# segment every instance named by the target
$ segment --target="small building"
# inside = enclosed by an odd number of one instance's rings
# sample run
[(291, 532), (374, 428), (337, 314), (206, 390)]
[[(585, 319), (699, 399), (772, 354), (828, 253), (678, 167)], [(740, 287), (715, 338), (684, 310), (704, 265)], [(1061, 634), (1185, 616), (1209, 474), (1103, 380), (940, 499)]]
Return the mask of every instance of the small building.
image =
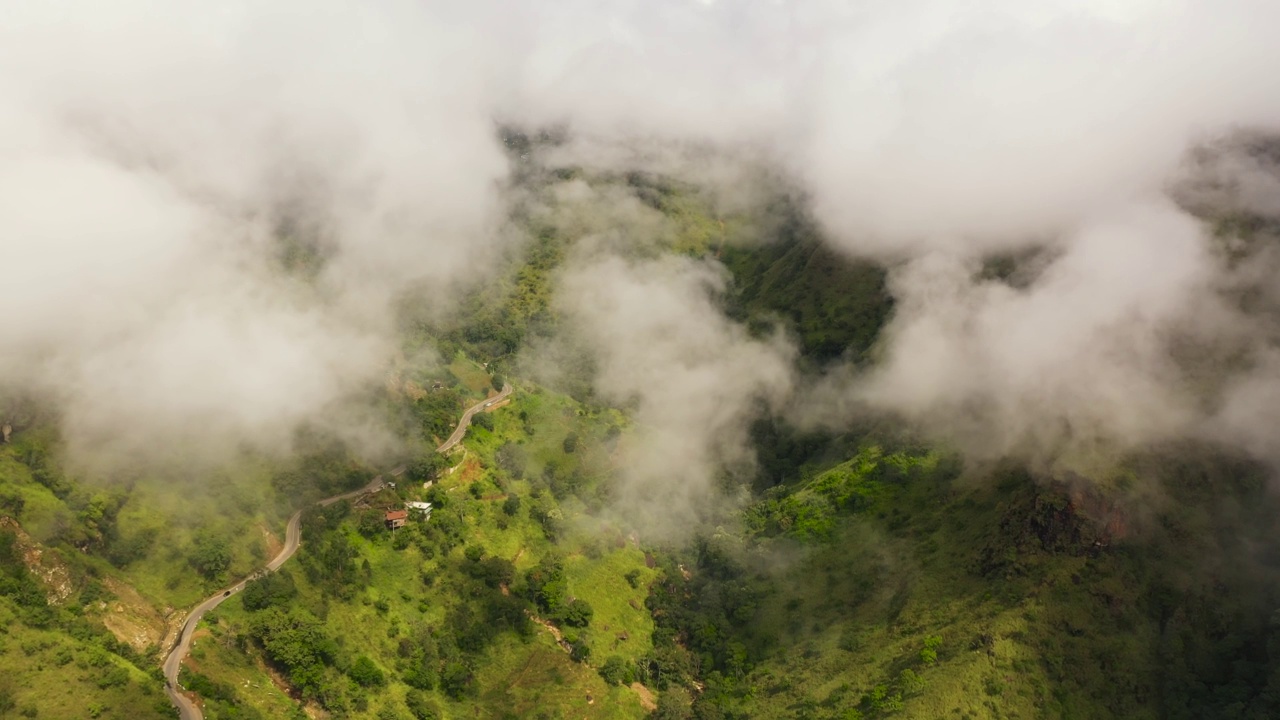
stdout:
[(412, 513), (425, 519), (429, 518), (432, 511), (432, 504), (429, 502), (415, 501), (408, 501), (405, 508)]
[(388, 528), (393, 530), (405, 526), (408, 516), (408, 510), (392, 510), (385, 513), (385, 521)]

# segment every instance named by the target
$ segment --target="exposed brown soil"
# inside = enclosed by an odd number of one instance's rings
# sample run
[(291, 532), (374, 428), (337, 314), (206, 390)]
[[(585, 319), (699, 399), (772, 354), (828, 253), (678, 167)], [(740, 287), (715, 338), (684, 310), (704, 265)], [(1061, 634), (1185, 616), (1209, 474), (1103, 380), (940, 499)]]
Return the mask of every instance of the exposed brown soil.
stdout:
[(259, 662), (258, 666), (268, 677), (274, 686), (281, 692), (295, 700), (299, 699), (300, 695), (285, 679), (279, 672), (265, 663)]
[(648, 711), (654, 711), (657, 707), (656, 699), (652, 692), (645, 686), (638, 682), (634, 682), (629, 685), (630, 689), (636, 693), (640, 701), (643, 708)]
[(479, 478), (482, 472), (479, 462), (473, 457), (468, 457), (462, 464), (460, 470), (461, 474), (459, 479), (463, 483), (469, 483)]
[(416, 401), (421, 399), (427, 396), (428, 391), (413, 381), (405, 381), (402, 387), (403, 394)]
[(281, 540), (264, 525), (261, 525), (260, 528), (264, 538), (267, 548), (267, 558), (275, 558), (283, 547)]
[(9, 517), (0, 517), (0, 527), (8, 528), (16, 534), (18, 548), (22, 554), (23, 561), (29, 571), (40, 580), (46, 591), (46, 599), (50, 604), (59, 605), (66, 601), (75, 590), (69, 570), (56, 551), (43, 548), (26, 533), (17, 521)]
[(558, 645), (567, 653), (571, 652), (571, 646), (564, 640), (561, 632), (558, 628), (548, 621), (532, 613), (528, 613), (529, 617), (536, 623), (547, 629), (553, 637)]
[(152, 646), (161, 646), (168, 628), (165, 619), (157, 609), (148, 602), (130, 585), (111, 577), (103, 577), (103, 585), (116, 596), (114, 600), (102, 604), (104, 624), (118, 640), (129, 645), (135, 650), (141, 652)]

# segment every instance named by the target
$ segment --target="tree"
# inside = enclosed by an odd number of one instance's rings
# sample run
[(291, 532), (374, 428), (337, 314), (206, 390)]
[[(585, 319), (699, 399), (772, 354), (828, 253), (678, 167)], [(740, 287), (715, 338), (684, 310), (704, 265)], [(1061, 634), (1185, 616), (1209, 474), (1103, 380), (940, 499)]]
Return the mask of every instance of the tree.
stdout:
[(156, 527), (149, 527), (127, 536), (117, 536), (109, 543), (105, 554), (108, 560), (117, 567), (123, 568), (134, 562), (143, 559), (149, 553), (160, 533)]
[(478, 413), (472, 417), (471, 422), (472, 426), (484, 429), (491, 432), (494, 430), (494, 422), (492, 416), (487, 413)]
[(420, 690), (412, 689), (406, 695), (406, 705), (413, 716), (416, 720), (439, 720), (441, 713), (437, 703)]
[(368, 657), (361, 654), (352, 665), (347, 674), (356, 683), (364, 687), (382, 687), (386, 682), (385, 673)]
[(426, 500), (431, 503), (434, 509), (438, 511), (448, 507), (450, 504), (450, 498), (447, 492), (437, 484), (426, 491)]
[(564, 517), (562, 511), (552, 503), (544, 500), (532, 504), (530, 511), (530, 517), (538, 521), (541, 525), (547, 537), (553, 541), (560, 535), (564, 528)]
[(459, 700), (467, 696), (472, 689), (472, 681), (473, 677), (470, 668), (460, 662), (450, 662), (445, 665), (441, 680), (441, 687), (448, 696), (455, 700)]
[(424, 653), (414, 661), (402, 675), (404, 682), (411, 687), (422, 690), (430, 690), (434, 688), (437, 680), (436, 659), (434, 655), (428, 656)]
[(448, 458), (435, 449), (423, 454), (408, 465), (407, 472), (409, 479), (419, 482), (423, 482), (437, 477), (450, 466)]
[(443, 438), (448, 436), (451, 431), (451, 425), (456, 419), (463, 405), (463, 399), (455, 390), (445, 388), (431, 391), (414, 402), (413, 409), (426, 431), (432, 435)]
[(508, 442), (501, 446), (495, 455), (497, 465), (516, 479), (523, 479), (525, 472), (525, 467), (527, 463), (527, 454), (523, 448), (517, 444)]
[(379, 537), (387, 530), (384, 513), (376, 509), (369, 508), (360, 513), (357, 529), (360, 534), (367, 538), (372, 539)]
[(564, 438), (563, 445), (563, 451), (567, 454), (572, 454), (576, 452), (579, 444), (579, 439), (576, 432), (571, 432)]
[(284, 606), (297, 594), (296, 587), (291, 575), (286, 571), (280, 572), (270, 572), (247, 583), (241, 595), (241, 601), (246, 610), (253, 611), (265, 609), (274, 605)]
[(515, 516), (519, 511), (521, 504), (520, 498), (513, 493), (510, 493), (502, 505), (502, 509), (505, 514), (509, 516)]
[(271, 662), (286, 670), (291, 683), (306, 692), (317, 693), (324, 689), (323, 665), (332, 663), (338, 652), (338, 647), (335, 641), (324, 634), (323, 625), (315, 616), (305, 610), (271, 608), (257, 614), (251, 625), (249, 634), (261, 644)]
[(681, 686), (674, 686), (660, 694), (655, 711), (650, 716), (655, 720), (689, 720), (692, 716), (691, 705), (692, 699), (688, 690)]
[(566, 604), (560, 614), (561, 621), (565, 624), (572, 627), (586, 627), (590, 622), (593, 616), (593, 609), (586, 601), (579, 598), (575, 598)]
[(494, 373), (491, 377), (491, 385), (494, 390), (501, 392), (506, 382), (505, 377), (498, 373)]
[(541, 559), (538, 565), (526, 572), (525, 580), (529, 598), (535, 602), (542, 611), (549, 613), (554, 613), (558, 611), (563, 603), (566, 592), (566, 587), (563, 564), (555, 557), (548, 555)]
[(494, 556), (486, 556), (484, 549), (480, 546), (473, 545), (468, 547), (464, 553), (466, 560), (463, 564), (462, 568), (467, 574), (493, 588), (510, 584), (515, 575), (515, 568), (513, 563), (505, 558)]
[(189, 560), (190, 564), (203, 576), (208, 579), (216, 578), (229, 569), (232, 559), (226, 540), (207, 531), (203, 531), (196, 536)]

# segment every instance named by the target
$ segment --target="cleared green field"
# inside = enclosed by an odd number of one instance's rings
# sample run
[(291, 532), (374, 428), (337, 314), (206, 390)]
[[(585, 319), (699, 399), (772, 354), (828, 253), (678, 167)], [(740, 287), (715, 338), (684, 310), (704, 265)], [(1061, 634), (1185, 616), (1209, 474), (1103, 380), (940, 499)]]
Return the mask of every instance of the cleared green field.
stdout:
[[(645, 566), (644, 552), (628, 544), (625, 548), (609, 550), (596, 560), (577, 554), (566, 560), (568, 594), (586, 600), (594, 610), (590, 640), (591, 656), (598, 663), (613, 654), (634, 662), (652, 649), (653, 621), (644, 603), (648, 593), (648, 585), (658, 574)], [(625, 578), (626, 573), (636, 571), (636, 587), (632, 587)]]
[(479, 675), (482, 691), (478, 702), (461, 706), (458, 717), (487, 716), (501, 718), (594, 718), (605, 720), (640, 718), (646, 715), (639, 698), (630, 688), (606, 684), (592, 667), (572, 661), (547, 632), (539, 631), (532, 642), (525, 644), (509, 639), (494, 645)]
[(448, 371), (466, 388), (474, 394), (482, 397), (486, 395), (491, 388), (491, 374), (479, 364), (459, 353), (448, 366)]

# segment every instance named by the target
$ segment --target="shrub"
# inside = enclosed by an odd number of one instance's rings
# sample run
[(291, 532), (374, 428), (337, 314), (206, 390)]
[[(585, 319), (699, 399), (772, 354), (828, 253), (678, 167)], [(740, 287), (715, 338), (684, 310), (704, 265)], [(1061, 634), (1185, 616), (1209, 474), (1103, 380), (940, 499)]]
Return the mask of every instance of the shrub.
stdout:
[(23, 495), (15, 490), (8, 490), (0, 494), (0, 510), (14, 518), (19, 518), (25, 506), (25, 499)]
[(437, 720), (442, 717), (438, 705), (423, 692), (417, 689), (408, 691), (405, 701), (410, 712), (416, 720)]
[(925, 639), (924, 646), (920, 653), (921, 662), (927, 665), (931, 665), (937, 661), (938, 657), (937, 651), (940, 647), (942, 643), (942, 637), (934, 635)]
[(97, 675), (96, 682), (97, 686), (102, 689), (113, 687), (120, 687), (126, 685), (129, 680), (129, 673), (122, 667), (114, 665), (104, 672)]
[(448, 696), (455, 700), (459, 700), (469, 695), (473, 687), (471, 670), (461, 662), (451, 662), (446, 664), (441, 679), (441, 687)]
[(629, 664), (619, 656), (615, 655), (609, 657), (599, 669), (599, 673), (606, 682), (613, 685), (619, 685), (628, 684), (634, 680), (634, 674)]
[(900, 673), (899, 680), (899, 685), (903, 694), (908, 695), (914, 695), (922, 692), (925, 686), (925, 682), (921, 676), (909, 668), (907, 668)]
[(890, 693), (888, 688), (882, 684), (873, 688), (866, 698), (866, 702), (874, 712), (881, 713), (890, 713), (902, 710), (903, 704), (901, 693)]

